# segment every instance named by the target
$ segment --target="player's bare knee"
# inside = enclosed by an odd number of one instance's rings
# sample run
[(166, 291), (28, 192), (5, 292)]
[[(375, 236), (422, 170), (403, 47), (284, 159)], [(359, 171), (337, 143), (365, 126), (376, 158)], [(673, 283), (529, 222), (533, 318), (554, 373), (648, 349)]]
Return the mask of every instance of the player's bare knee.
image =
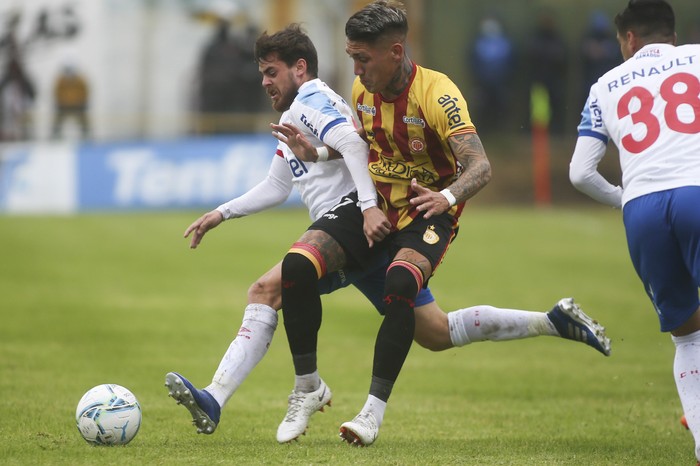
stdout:
[(443, 351), (452, 347), (453, 347), (448, 333), (446, 340), (443, 335), (435, 334), (427, 334), (419, 332), (417, 327), (414, 336), (414, 341), (420, 346), (428, 350), (435, 352)]
[(685, 336), (700, 330), (700, 308), (698, 308), (682, 325), (671, 331), (672, 336)]
[(415, 326), (414, 341), (422, 347), (431, 351), (442, 351), (453, 347), (449, 332), (449, 323), (446, 314), (433, 302), (423, 306), (416, 307), (415, 312), (416, 319)]
[(274, 280), (267, 276), (263, 276), (256, 280), (248, 289), (248, 303), (252, 303), (265, 304), (277, 310), (281, 309), (281, 288), (278, 280)]
[(437, 344), (437, 342), (428, 335), (425, 335), (419, 332), (417, 327), (414, 336), (414, 341), (420, 346), (428, 350), (433, 351), (439, 351)]

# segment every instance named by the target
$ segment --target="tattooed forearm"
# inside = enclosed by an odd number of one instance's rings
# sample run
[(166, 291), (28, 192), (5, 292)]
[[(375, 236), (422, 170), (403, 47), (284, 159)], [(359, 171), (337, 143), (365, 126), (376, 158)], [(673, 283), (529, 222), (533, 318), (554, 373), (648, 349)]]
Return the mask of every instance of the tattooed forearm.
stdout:
[(450, 192), (454, 195), (458, 202), (462, 202), (472, 197), (478, 192), (490, 181), (492, 176), (490, 163), (487, 157), (478, 135), (474, 133), (453, 135), (449, 139), (449, 144), (458, 161), (462, 164), (464, 170), (458, 178), (449, 187)]

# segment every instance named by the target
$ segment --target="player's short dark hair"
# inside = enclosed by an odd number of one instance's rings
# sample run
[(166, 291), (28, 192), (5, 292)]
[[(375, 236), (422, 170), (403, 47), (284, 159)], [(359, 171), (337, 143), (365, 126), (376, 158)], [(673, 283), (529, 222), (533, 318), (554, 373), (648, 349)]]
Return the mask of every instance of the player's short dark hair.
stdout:
[(621, 13), (617, 14), (614, 21), (617, 28), (618, 33), (623, 34), (630, 31), (642, 38), (655, 41), (667, 42), (673, 39), (675, 32), (675, 16), (672, 7), (664, 0), (630, 0), (626, 8)]
[(277, 32), (271, 35), (266, 31), (257, 39), (254, 49), (254, 58), (257, 63), (274, 54), (289, 67), (293, 66), (299, 59), (304, 59), (307, 64), (307, 71), (309, 75), (315, 78), (318, 76), (318, 58), (316, 48), (311, 40), (298, 23), (292, 23), (284, 29)]
[(387, 0), (377, 0), (363, 8), (350, 17), (346, 23), (345, 28), (346, 39), (354, 41), (374, 43), (380, 38), (389, 34), (397, 34), (402, 40), (406, 37), (408, 30), (408, 23), (406, 11), (402, 3), (397, 1)]

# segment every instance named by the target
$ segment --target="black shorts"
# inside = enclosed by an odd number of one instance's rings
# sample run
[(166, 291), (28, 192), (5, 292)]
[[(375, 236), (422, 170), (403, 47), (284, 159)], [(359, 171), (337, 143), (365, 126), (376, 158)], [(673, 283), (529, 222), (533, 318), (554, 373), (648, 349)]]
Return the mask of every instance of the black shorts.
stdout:
[(363, 231), (364, 217), (358, 204), (357, 193), (355, 192), (342, 198), (338, 204), (332, 208), (310, 226), (308, 230), (320, 230), (326, 232), (338, 242), (346, 253), (348, 265), (364, 268), (371, 266), (376, 254), (387, 253), (393, 258), (400, 249), (405, 248), (413, 249), (427, 258), (430, 262), (434, 271), (442, 260), (451, 242), (457, 234), (456, 220), (450, 215), (446, 213), (426, 219), (419, 217), (402, 230), (392, 233), (383, 241), (370, 248)]

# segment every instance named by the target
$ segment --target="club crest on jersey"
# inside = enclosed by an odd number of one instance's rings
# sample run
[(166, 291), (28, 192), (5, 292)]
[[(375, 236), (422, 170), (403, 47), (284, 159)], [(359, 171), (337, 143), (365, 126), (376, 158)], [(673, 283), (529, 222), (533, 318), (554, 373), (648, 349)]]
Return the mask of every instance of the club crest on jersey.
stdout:
[(418, 137), (414, 137), (409, 140), (409, 147), (411, 152), (414, 153), (419, 153), (424, 151), (426, 146), (425, 141), (422, 139)]
[(431, 226), (428, 226), (423, 236), (423, 241), (428, 244), (432, 245), (437, 243), (440, 239), (438, 235), (434, 230), (434, 225), (429, 225)]

